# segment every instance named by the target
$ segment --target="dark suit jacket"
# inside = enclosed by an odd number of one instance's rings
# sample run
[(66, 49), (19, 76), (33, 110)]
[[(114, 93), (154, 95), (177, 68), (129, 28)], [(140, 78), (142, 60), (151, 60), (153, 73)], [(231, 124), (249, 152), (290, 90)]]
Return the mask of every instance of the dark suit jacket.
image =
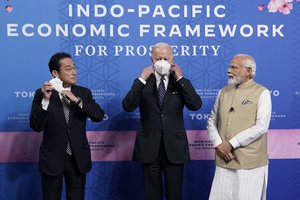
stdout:
[(69, 124), (66, 123), (62, 103), (57, 92), (53, 91), (47, 111), (44, 110), (41, 105), (43, 95), (40, 88), (36, 92), (32, 104), (32, 108), (30, 116), (30, 127), (37, 132), (43, 131), (43, 138), (40, 146), (39, 159), (39, 171), (48, 175), (57, 175), (62, 173), (65, 167), (66, 149), (68, 138), (71, 144), (73, 154), (79, 170), (83, 173), (87, 173), (91, 168), (91, 157), (89, 144), (86, 135), (86, 122), (88, 117), (93, 121), (100, 121), (103, 119), (104, 113), (97, 103), (95, 102), (89, 89), (79, 86), (73, 85), (71, 88), (72, 93), (82, 99), (83, 105), (82, 109), (78, 106), (71, 103)]
[(136, 136), (133, 159), (142, 163), (148, 163), (152, 162), (157, 158), (160, 146), (161, 137), (163, 136), (166, 153), (168, 158), (171, 163), (183, 163), (189, 159), (189, 154), (188, 143), (186, 133), (184, 126), (183, 111), (184, 105), (190, 110), (197, 110), (202, 106), (202, 101), (189, 81), (183, 77), (177, 82), (170, 76), (169, 82), (164, 101), (163, 107), (159, 107), (159, 101), (157, 93), (156, 77), (153, 73), (148, 79), (145, 86), (139, 79), (135, 80), (130, 90), (122, 102), (123, 107), (125, 111), (130, 112), (134, 110), (138, 107), (140, 108), (141, 125)]

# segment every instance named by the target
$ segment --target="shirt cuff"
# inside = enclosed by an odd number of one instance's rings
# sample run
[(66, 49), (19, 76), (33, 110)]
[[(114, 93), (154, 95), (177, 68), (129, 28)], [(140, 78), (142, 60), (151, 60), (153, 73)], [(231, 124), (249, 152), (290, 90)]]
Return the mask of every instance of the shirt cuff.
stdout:
[(229, 142), (232, 146), (234, 150), (235, 149), (239, 147), (240, 147), (240, 145), (237, 139), (235, 138), (231, 138), (233, 139), (229, 140)]
[(180, 76), (176, 81), (176, 82), (183, 78), (183, 76)]
[(220, 139), (217, 140), (213, 141), (214, 148), (215, 147), (216, 147), (222, 143), (224, 142)]
[(47, 111), (50, 101), (46, 101), (44, 98), (41, 103), (42, 107), (45, 111)]
[(138, 79), (145, 85), (146, 85), (146, 81), (140, 77)]

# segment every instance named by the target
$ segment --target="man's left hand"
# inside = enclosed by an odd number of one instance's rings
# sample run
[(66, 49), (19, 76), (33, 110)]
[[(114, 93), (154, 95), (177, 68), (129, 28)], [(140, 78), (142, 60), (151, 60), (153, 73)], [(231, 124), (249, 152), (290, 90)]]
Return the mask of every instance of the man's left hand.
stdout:
[(235, 158), (235, 157), (232, 152), (233, 149), (230, 143), (228, 142), (224, 142), (222, 143), (215, 148), (216, 150), (217, 155), (226, 162), (229, 162)]
[(68, 98), (71, 102), (77, 103), (78, 101), (78, 99), (71, 91), (67, 90), (62, 90), (61, 93), (64, 97)]
[(180, 68), (177, 64), (173, 64), (172, 63), (171, 67), (170, 71), (171, 69), (171, 73), (174, 77), (176, 81), (177, 80), (184, 75), (182, 75), (182, 70)]

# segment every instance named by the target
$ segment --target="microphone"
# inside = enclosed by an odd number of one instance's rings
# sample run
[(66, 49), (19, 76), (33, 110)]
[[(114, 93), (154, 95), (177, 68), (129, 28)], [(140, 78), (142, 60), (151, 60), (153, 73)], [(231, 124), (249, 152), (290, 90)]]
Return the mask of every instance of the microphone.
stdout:
[(233, 112), (234, 111), (234, 107), (231, 107), (229, 110), (229, 112)]

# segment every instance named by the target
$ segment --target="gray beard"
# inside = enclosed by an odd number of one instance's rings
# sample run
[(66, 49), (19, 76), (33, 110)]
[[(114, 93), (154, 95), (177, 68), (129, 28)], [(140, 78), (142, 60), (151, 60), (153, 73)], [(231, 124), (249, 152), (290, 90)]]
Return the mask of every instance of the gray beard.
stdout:
[(237, 85), (238, 83), (236, 79), (234, 78), (230, 79), (228, 79), (228, 85)]
[(242, 78), (238, 76), (234, 77), (230, 79), (228, 79), (228, 85), (237, 85), (241, 84), (242, 80)]

